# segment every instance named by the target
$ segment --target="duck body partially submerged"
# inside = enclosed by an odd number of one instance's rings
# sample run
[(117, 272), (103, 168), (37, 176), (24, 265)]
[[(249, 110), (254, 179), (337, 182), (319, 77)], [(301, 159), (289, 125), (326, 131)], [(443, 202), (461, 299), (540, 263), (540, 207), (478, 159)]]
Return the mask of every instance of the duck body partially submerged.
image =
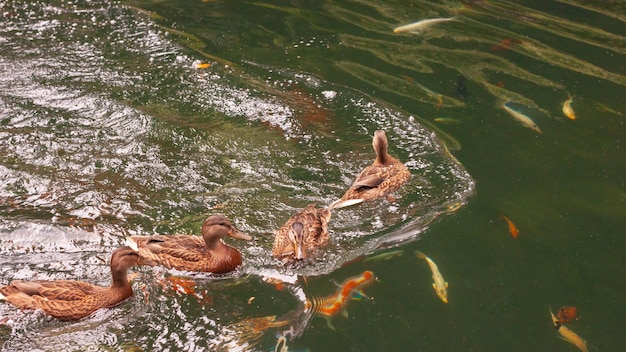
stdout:
[(329, 208), (316, 208), (316, 204), (310, 204), (290, 218), (276, 231), (274, 243), (272, 251), (273, 256), (279, 258), (291, 258), (299, 260), (304, 259), (310, 256), (311, 252), (324, 246), (328, 243), (329, 239), (328, 224), (331, 216), (331, 212)]
[(141, 257), (166, 268), (197, 272), (226, 273), (235, 270), (242, 262), (242, 257), (239, 251), (223, 242), (222, 238), (226, 236), (250, 241), (251, 237), (235, 228), (228, 219), (220, 215), (211, 215), (203, 222), (202, 231), (202, 237), (189, 235), (182, 235), (168, 236), (164, 235), (150, 236), (132, 236), (126, 240), (129, 245), (137, 249)]
[(112, 252), (111, 261), (112, 283), (108, 288), (81, 281), (69, 280), (43, 281), (45, 280), (30, 281), (14, 280), (8, 285), (0, 287), (0, 299), (5, 301), (21, 309), (35, 310), (40, 309), (49, 315), (61, 320), (78, 320), (87, 316), (99, 309), (113, 307), (124, 301), (133, 295), (132, 288), (127, 276), (128, 269), (134, 266), (142, 264), (139, 254), (134, 250), (128, 247), (121, 247)]
[(372, 144), (376, 157), (371, 165), (365, 168), (358, 176), (352, 185), (340, 199), (332, 204), (330, 208), (338, 208), (363, 201), (371, 200), (386, 196), (398, 189), (409, 180), (411, 175), (409, 170), (402, 162), (388, 154), (388, 141), (384, 130), (378, 130), (374, 133)]

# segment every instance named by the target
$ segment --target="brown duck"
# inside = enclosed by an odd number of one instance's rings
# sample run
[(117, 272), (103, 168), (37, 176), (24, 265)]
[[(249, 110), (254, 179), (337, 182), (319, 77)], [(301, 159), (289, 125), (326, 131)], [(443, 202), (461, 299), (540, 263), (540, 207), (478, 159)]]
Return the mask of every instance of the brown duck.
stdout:
[(49, 315), (61, 320), (77, 320), (87, 316), (99, 309), (112, 307), (132, 296), (133, 292), (127, 277), (127, 271), (130, 267), (142, 264), (138, 252), (128, 247), (121, 247), (113, 251), (110, 263), (112, 275), (112, 284), (108, 287), (103, 287), (84, 282), (69, 280), (45, 281), (27, 281), (15, 280), (6, 286), (0, 286), (0, 299), (5, 301), (21, 309), (40, 309)]
[(287, 222), (276, 231), (274, 243), (272, 251), (273, 256), (279, 258), (291, 258), (299, 260), (307, 258), (312, 250), (323, 246), (327, 244), (329, 239), (328, 225), (331, 215), (330, 208), (317, 209), (315, 204), (310, 204), (290, 218)]
[(138, 250), (141, 257), (153, 261), (157, 265), (180, 270), (199, 272), (224, 273), (232, 271), (242, 264), (242, 256), (238, 250), (225, 244), (221, 239), (227, 235), (238, 239), (251, 240), (250, 236), (237, 230), (226, 218), (220, 215), (212, 215), (205, 220), (202, 226), (202, 237), (188, 235), (166, 236), (162, 235), (154, 236), (131, 236), (126, 244)]
[(340, 200), (334, 202), (330, 207), (333, 208), (338, 208), (358, 203), (362, 201), (375, 199), (380, 197), (385, 196), (399, 188), (410, 178), (410, 173), (406, 166), (397, 159), (388, 154), (388, 141), (384, 130), (377, 130), (374, 134), (372, 144), (376, 157), (372, 164), (364, 169), (356, 179), (353, 184)]

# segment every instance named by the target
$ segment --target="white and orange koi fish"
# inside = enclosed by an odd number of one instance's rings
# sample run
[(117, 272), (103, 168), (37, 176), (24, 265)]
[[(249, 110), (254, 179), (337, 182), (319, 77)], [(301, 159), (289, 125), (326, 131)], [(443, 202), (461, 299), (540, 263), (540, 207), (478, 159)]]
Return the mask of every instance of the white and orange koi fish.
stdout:
[(573, 331), (560, 323), (558, 319), (554, 315), (550, 308), (550, 313), (555, 329), (557, 329), (560, 335), (559, 337), (564, 340), (574, 345), (578, 348), (583, 352), (588, 352), (588, 347), (587, 349), (586, 341), (583, 339)]
[(574, 111), (571, 105), (573, 101), (573, 97), (568, 93), (568, 99), (563, 103), (562, 110), (565, 116), (572, 120), (576, 120), (576, 116)]
[(369, 298), (363, 293), (362, 289), (371, 285), (377, 279), (373, 272), (369, 271), (365, 271), (361, 275), (354, 277), (348, 279), (342, 283), (337, 291), (332, 295), (325, 298), (317, 298), (307, 299), (305, 305), (305, 312), (312, 312), (326, 318), (329, 328), (335, 330), (331, 322), (332, 317), (340, 313), (347, 318), (346, 306), (351, 299), (358, 300), (364, 297)]

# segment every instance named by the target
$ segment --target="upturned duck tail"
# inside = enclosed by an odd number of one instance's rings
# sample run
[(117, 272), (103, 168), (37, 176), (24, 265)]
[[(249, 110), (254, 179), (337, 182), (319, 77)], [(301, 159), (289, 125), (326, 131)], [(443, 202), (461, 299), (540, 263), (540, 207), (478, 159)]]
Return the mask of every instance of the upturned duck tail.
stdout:
[(127, 237), (125, 240), (125, 245), (136, 251), (139, 251), (138, 245), (131, 237)]
[(364, 199), (355, 199), (343, 200), (339, 199), (330, 204), (328, 208), (329, 210), (338, 209), (358, 204), (364, 201), (362, 200)]

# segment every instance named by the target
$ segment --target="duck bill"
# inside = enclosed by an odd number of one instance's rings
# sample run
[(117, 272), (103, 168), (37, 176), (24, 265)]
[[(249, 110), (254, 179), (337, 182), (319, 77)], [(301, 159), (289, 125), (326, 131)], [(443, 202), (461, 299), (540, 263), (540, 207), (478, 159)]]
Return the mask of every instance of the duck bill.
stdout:
[(228, 235), (234, 238), (244, 240), (248, 240), (246, 241), (252, 240), (252, 237), (249, 235), (238, 230), (234, 229)]
[(305, 259), (304, 251), (302, 249), (301, 245), (297, 243), (295, 243), (294, 246), (294, 258), (297, 260), (301, 260)]

